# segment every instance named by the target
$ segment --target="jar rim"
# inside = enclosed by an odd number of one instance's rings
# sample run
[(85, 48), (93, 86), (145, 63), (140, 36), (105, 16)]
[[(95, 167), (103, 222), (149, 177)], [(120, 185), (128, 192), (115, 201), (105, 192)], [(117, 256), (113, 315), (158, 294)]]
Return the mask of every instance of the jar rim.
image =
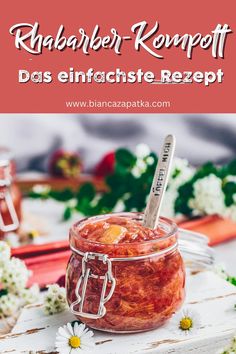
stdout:
[[(126, 243), (108, 244), (103, 243), (83, 238), (79, 236), (79, 229), (83, 227), (89, 220), (94, 222), (102, 220), (112, 216), (118, 216), (132, 219), (136, 218), (137, 221), (143, 221), (144, 212), (113, 212), (115, 213), (110, 213), (93, 216), (84, 218), (73, 224), (70, 230), (70, 235), (72, 234), (79, 239), (79, 238), (86, 242), (87, 244), (105, 246), (111, 246), (115, 248), (120, 247), (126, 247), (131, 244), (126, 242)], [(158, 225), (156, 229), (162, 225), (166, 225), (171, 229), (164, 236), (157, 238), (145, 241), (139, 242), (132, 242), (133, 246), (141, 245), (139, 246), (150, 245), (159, 242), (165, 241), (177, 234), (178, 228), (175, 222), (168, 218), (160, 216), (159, 220)]]

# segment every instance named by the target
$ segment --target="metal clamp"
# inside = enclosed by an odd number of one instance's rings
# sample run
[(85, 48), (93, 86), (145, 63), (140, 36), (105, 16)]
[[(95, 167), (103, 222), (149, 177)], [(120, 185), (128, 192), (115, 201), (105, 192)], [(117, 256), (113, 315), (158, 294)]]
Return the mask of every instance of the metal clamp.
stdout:
[(9, 188), (11, 185), (12, 180), (10, 170), (10, 165), (8, 160), (5, 160), (0, 162), (0, 167), (3, 171), (3, 176), (0, 180), (0, 203), (5, 201), (9, 214), (11, 218), (11, 223), (9, 224), (5, 224), (2, 215), (1, 204), (0, 207), (0, 230), (4, 232), (8, 232), (16, 230), (19, 226), (19, 221), (14, 205), (11, 194), (10, 193)]
[[(77, 300), (73, 302), (70, 306), (71, 312), (76, 315), (83, 317), (94, 319), (98, 319), (103, 317), (106, 313), (106, 309), (104, 305), (107, 301), (109, 301), (113, 294), (116, 285), (116, 281), (112, 273), (112, 263), (108, 256), (104, 254), (90, 252), (86, 252), (83, 257), (82, 262), (82, 273), (78, 281), (76, 286), (75, 293)], [(89, 278), (99, 279), (103, 280), (103, 282), (98, 310), (96, 314), (84, 312), (83, 307), (86, 294), (87, 285)], [(103, 275), (98, 275), (91, 273), (91, 269), (87, 265), (88, 260), (94, 260), (96, 259), (107, 265), (107, 272)], [(105, 296), (107, 287), (108, 284), (112, 284), (110, 290), (107, 296)], [(75, 310), (75, 306), (79, 305), (79, 311)], [(82, 284), (81, 295), (80, 294), (80, 290)]]

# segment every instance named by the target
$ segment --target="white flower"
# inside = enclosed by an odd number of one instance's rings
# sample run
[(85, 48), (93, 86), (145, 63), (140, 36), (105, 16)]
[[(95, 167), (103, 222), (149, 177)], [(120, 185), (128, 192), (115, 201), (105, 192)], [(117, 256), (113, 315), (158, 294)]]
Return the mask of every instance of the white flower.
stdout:
[(75, 321), (73, 327), (71, 323), (69, 323), (59, 328), (56, 335), (56, 339), (55, 346), (57, 351), (61, 354), (72, 354), (79, 353), (83, 351), (86, 351), (93, 348), (94, 344), (93, 337), (94, 333), (90, 330), (86, 328), (84, 324), (76, 322)]
[(18, 258), (12, 257), (11, 259), (5, 262), (2, 266), (2, 272), (1, 276), (0, 281), (5, 289), (6, 289), (10, 292), (17, 294), (19, 293), (25, 288), (31, 273), (27, 268), (24, 262)]
[[(222, 215), (226, 218), (228, 218), (235, 222), (236, 222), (236, 205), (235, 204), (231, 205), (232, 206), (226, 208), (224, 214)], [(233, 199), (235, 199), (234, 197), (233, 195)]]
[(141, 143), (137, 145), (136, 148), (135, 152), (138, 159), (143, 159), (147, 157), (150, 153), (151, 152), (149, 146), (143, 143)]
[(137, 178), (139, 178), (142, 174), (143, 172), (136, 166), (134, 166), (131, 171), (132, 175)]
[(46, 315), (50, 315), (64, 311), (67, 307), (66, 295), (65, 288), (58, 285), (58, 284), (48, 285), (48, 290), (45, 296), (44, 301), (44, 311)]
[(193, 177), (195, 170), (191, 165), (190, 167), (188, 160), (186, 159), (179, 158), (175, 158), (173, 162), (171, 175), (170, 176), (169, 182), (169, 186), (174, 186), (178, 188), (179, 187), (188, 181)]
[(0, 265), (6, 263), (4, 262), (9, 261), (11, 253), (10, 247), (9, 246), (6, 242), (2, 241), (0, 241)]
[(0, 319), (3, 318), (9, 317), (15, 314), (19, 308), (20, 304), (20, 300), (19, 299), (16, 295), (10, 293), (0, 297)]
[(146, 171), (147, 167), (147, 163), (142, 159), (140, 159), (138, 158), (135, 165), (132, 169), (131, 172), (134, 177), (138, 178)]
[(169, 218), (173, 218), (176, 216), (175, 213), (175, 202), (178, 196), (178, 191), (174, 188), (168, 188), (165, 193), (165, 198), (164, 196), (163, 204), (161, 208), (161, 215), (162, 215)]
[(173, 162), (171, 175), (170, 176), (167, 191), (166, 189), (165, 197), (163, 203), (162, 210), (161, 214), (165, 216), (170, 218), (174, 218), (176, 216), (175, 213), (175, 202), (178, 197), (178, 188), (185, 183), (191, 179), (195, 171), (193, 167), (191, 167), (186, 159), (176, 158), (175, 158)]
[(146, 158), (146, 163), (149, 165), (153, 165), (155, 160), (154, 161), (154, 157), (150, 156)]
[[(148, 156), (150, 155), (150, 148), (145, 144), (138, 144), (136, 147), (136, 152), (135, 150), (137, 160), (131, 171), (132, 175), (137, 178), (138, 178), (146, 171), (147, 167), (148, 164), (152, 164), (152, 161), (148, 160)], [(153, 159), (152, 157), (149, 158)]]
[[(233, 194), (232, 197), (234, 202), (235, 203), (230, 206), (225, 208), (225, 211), (223, 216), (226, 218), (230, 218), (232, 221), (236, 222), (236, 194)], [(235, 177), (236, 179), (236, 176), (234, 176)]]
[(181, 334), (188, 334), (198, 330), (200, 328), (201, 322), (199, 314), (195, 311), (193, 311), (189, 308), (185, 308), (174, 316), (172, 319), (172, 323), (174, 331), (177, 332)]
[(203, 178), (199, 179), (194, 183), (193, 188), (194, 198), (189, 200), (189, 207), (193, 209), (195, 215), (212, 215), (214, 214), (223, 215), (225, 212), (224, 194), (222, 190), (222, 180), (215, 175), (211, 174)]
[(67, 206), (71, 208), (75, 208), (77, 204), (77, 202), (78, 202), (76, 198), (74, 198), (70, 200), (69, 201), (67, 204)]
[(4, 238), (4, 239), (9, 246), (13, 248), (16, 248), (20, 246), (19, 235), (15, 234), (17, 233), (11, 232), (7, 234), (6, 234)]
[(43, 185), (37, 184), (33, 186), (32, 190), (34, 193), (41, 194), (47, 194), (51, 189), (50, 185)]
[(235, 182), (236, 184), (236, 175), (229, 175), (225, 177), (224, 180), (226, 182)]
[(125, 209), (125, 201), (130, 198), (131, 194), (131, 193), (128, 192), (126, 193), (122, 196), (122, 199), (118, 199), (118, 200), (113, 209), (113, 212), (120, 213), (118, 212), (123, 212)]
[(39, 299), (40, 290), (38, 284), (35, 284), (31, 286), (31, 287), (27, 289), (23, 289), (20, 294), (21, 297), (25, 305), (26, 304), (31, 304), (35, 303), (40, 300)]
[(113, 209), (113, 212), (123, 212), (125, 208), (125, 204), (124, 204), (123, 200), (119, 199)]

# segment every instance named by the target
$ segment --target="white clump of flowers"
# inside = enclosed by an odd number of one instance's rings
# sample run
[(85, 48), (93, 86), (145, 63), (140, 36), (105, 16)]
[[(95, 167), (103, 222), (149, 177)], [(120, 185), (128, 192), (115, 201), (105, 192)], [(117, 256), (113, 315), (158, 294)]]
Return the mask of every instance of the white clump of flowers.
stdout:
[(225, 348), (218, 351), (217, 354), (231, 354), (236, 353), (236, 334), (235, 334), (230, 343), (228, 347)]
[(137, 145), (136, 148), (135, 152), (138, 159), (143, 159), (147, 157), (149, 154), (150, 156), (150, 150), (149, 146), (143, 143), (141, 143)]
[(14, 294), (17, 294), (21, 292), (26, 286), (31, 273), (27, 268), (24, 262), (16, 257), (12, 257), (12, 258), (2, 264), (2, 271), (0, 275), (0, 281), (5, 289), (6, 289)]
[(123, 200), (121, 199), (119, 199), (116, 204), (114, 208), (113, 207), (113, 212), (117, 213), (122, 212), (125, 210), (125, 205)]
[(20, 296), (23, 301), (25, 305), (30, 304), (37, 303), (35, 302), (39, 301), (40, 289), (38, 284), (35, 284), (30, 287), (31, 288), (26, 288), (21, 291)]
[(70, 202), (67, 203), (68, 207), (73, 208), (75, 208), (77, 204), (77, 199), (75, 198), (72, 199), (68, 201)]
[(236, 222), (236, 205), (234, 204), (232, 205), (231, 206), (226, 208), (223, 216), (226, 218), (228, 218), (235, 222)]
[(9, 261), (11, 255), (11, 251), (9, 246), (6, 242), (2, 241), (0, 241), (0, 265), (2, 265), (7, 261)]
[(168, 186), (163, 203), (162, 210), (162, 215), (170, 218), (174, 218), (176, 216), (175, 209), (175, 202), (178, 196), (178, 188), (182, 185), (188, 181), (193, 177), (195, 170), (192, 166), (190, 166), (187, 160), (179, 158), (175, 158), (173, 162), (171, 174), (169, 180)]
[(226, 182), (232, 182), (236, 183), (236, 175), (229, 175), (225, 177), (224, 180)]
[(10, 293), (0, 297), (0, 319), (6, 318), (11, 316), (17, 312), (20, 306), (20, 302), (18, 297), (15, 295)]
[(233, 200), (234, 204), (230, 205), (232, 206), (226, 207), (223, 217), (228, 218), (235, 222), (236, 222), (236, 194), (233, 195)]
[(36, 302), (39, 300), (39, 296), (40, 290), (38, 285), (36, 284), (27, 289), (26, 286), (31, 273), (27, 268), (25, 262), (17, 258), (11, 256), (10, 248), (7, 242), (3, 241), (0, 241), (0, 283), (1, 287), (0, 300), (0, 319), (9, 317), (14, 316), (21, 307), (27, 304), (31, 304)]
[(5, 243), (7, 243), (10, 247), (15, 248), (19, 247), (20, 246), (19, 235), (13, 232), (9, 232), (11, 233), (7, 233), (4, 237)]
[(49, 191), (50, 193), (51, 188), (50, 185), (43, 185), (37, 184), (33, 186), (32, 191), (35, 193), (41, 194), (45, 194), (46, 195)]
[[(131, 172), (134, 177), (138, 178), (146, 171), (148, 163), (149, 164), (151, 164), (150, 158), (153, 162), (153, 158), (152, 157), (148, 157), (150, 154), (150, 147), (149, 149), (148, 145), (141, 143), (136, 146), (135, 154), (137, 159), (135, 166), (132, 168)], [(146, 161), (146, 159), (148, 160), (149, 158), (149, 161)]]
[(66, 292), (64, 287), (61, 287), (57, 284), (53, 284), (48, 286), (48, 290), (45, 296), (44, 301), (44, 311), (46, 315), (52, 315), (63, 311), (68, 307), (66, 297)]
[(224, 215), (225, 211), (225, 204), (224, 200), (225, 196), (222, 190), (222, 180), (215, 175), (211, 174), (203, 178), (199, 179), (194, 183), (193, 188), (194, 198), (190, 199), (188, 203), (189, 207), (193, 210), (193, 215), (214, 215), (212, 214)]
[(131, 194), (131, 193), (126, 192), (123, 196), (122, 199), (118, 199), (117, 203), (116, 204), (113, 209), (113, 212), (120, 213), (118, 212), (123, 212), (125, 209), (125, 201), (130, 198)]

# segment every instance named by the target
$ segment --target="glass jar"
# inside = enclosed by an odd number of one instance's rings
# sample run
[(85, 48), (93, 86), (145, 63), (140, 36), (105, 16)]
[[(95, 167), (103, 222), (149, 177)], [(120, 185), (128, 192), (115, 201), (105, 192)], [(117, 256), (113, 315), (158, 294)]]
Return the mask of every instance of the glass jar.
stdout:
[(93, 217), (81, 220), (70, 229), (70, 245), (72, 254), (68, 264), (66, 280), (67, 297), (72, 313), (87, 325), (95, 329), (112, 332), (124, 333), (139, 332), (154, 329), (165, 323), (182, 305), (185, 295), (185, 273), (183, 260), (178, 249), (177, 236), (177, 227), (171, 220), (161, 217), (158, 226), (161, 237), (142, 242), (108, 244), (93, 241), (88, 238), (81, 237), (81, 231), (85, 225), (94, 225), (99, 221), (104, 221), (109, 217), (113, 215), (137, 222), (142, 225), (143, 213), (120, 213)]
[(21, 195), (20, 191), (18, 187), (14, 181), (15, 175), (15, 163), (9, 151), (4, 148), (0, 148), (0, 236), (2, 236), (8, 232), (17, 230), (21, 216)]

